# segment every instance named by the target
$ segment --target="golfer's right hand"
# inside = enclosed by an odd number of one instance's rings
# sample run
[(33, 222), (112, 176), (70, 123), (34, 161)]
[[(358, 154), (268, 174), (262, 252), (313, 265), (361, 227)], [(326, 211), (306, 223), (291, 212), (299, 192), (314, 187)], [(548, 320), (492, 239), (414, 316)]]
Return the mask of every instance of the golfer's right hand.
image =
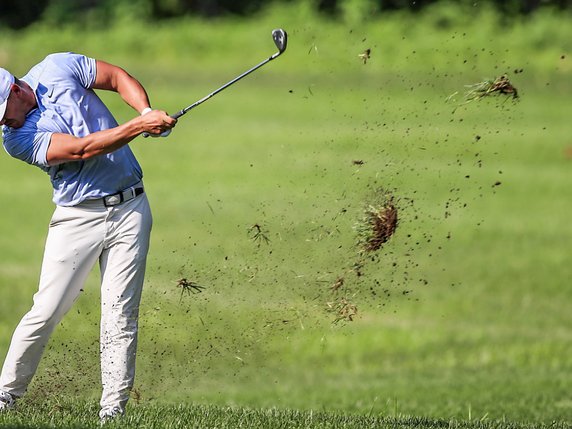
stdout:
[(143, 134), (146, 138), (148, 136), (155, 137), (165, 137), (169, 135), (172, 129), (176, 124), (178, 120), (171, 118), (165, 111), (145, 109), (142, 113), (141, 118), (143, 122)]

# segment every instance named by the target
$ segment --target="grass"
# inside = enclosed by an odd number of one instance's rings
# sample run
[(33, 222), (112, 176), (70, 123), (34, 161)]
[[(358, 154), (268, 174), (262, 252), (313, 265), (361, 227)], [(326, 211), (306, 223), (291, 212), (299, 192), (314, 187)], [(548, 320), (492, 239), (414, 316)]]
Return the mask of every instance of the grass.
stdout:
[[(478, 419), (471, 418), (470, 408), (468, 418), (462, 422), (454, 419), (435, 419), (397, 415), (391, 416), (369, 415), (356, 415), (318, 411), (307, 411), (272, 409), (260, 410), (231, 407), (175, 405), (150, 405), (143, 407), (132, 407), (128, 416), (106, 424), (105, 427), (138, 428), (142, 427), (149, 428), (246, 428), (252, 429), (297, 428), (317, 429), (324, 428), (368, 428), (391, 429), (420, 428), (479, 429), (565, 429), (570, 427), (562, 423), (532, 424), (528, 423), (508, 422), (506, 420), (492, 421), (485, 417)], [(19, 413), (8, 419), (0, 413), (0, 426), (8, 428), (53, 428), (102, 427), (93, 416), (98, 410), (92, 404), (78, 403), (46, 404), (41, 408)]]
[[(155, 222), (142, 310), (137, 387), (140, 404), (133, 402), (125, 425), (219, 427), (403, 427), (568, 427), (572, 417), (570, 398), (571, 363), (569, 264), (570, 160), (566, 154), (572, 132), (567, 113), (572, 39), (563, 18), (545, 13), (512, 25), (500, 25), (487, 9), (466, 11), (443, 6), (416, 17), (393, 15), (359, 26), (312, 17), (301, 3), (286, 9), (273, 9), (253, 21), (177, 21), (155, 26), (148, 49), (142, 49), (139, 24), (81, 33), (68, 26), (50, 38), (42, 27), (15, 35), (7, 34), (0, 58), (20, 72), (50, 51), (70, 49), (120, 63), (147, 85), (155, 106), (175, 111), (193, 102), (274, 51), (269, 31), (280, 24), (290, 32), (289, 50), (276, 61), (186, 116), (167, 140), (137, 140), (132, 145), (144, 169)], [(28, 396), (15, 416), (0, 416), (0, 426), (45, 427), (94, 426), (98, 387), (98, 272), (94, 272), (82, 296), (55, 333)], [(0, 227), (0, 355), (6, 351), (12, 330), (29, 305), (37, 282), (46, 229), (52, 209), (49, 182), (43, 173), (4, 156), (0, 158), (0, 199), (5, 206)], [(399, 213), (399, 227), (374, 260), (366, 261), (361, 278), (350, 271), (358, 255), (356, 223), (381, 186), (392, 194)], [(457, 108), (446, 97), (472, 83), (507, 72), (519, 92), (519, 103), (485, 98)], [(358, 308), (353, 321), (335, 323), (326, 303), (345, 300)], [(120, 122), (134, 115), (116, 96), (102, 95)], [(204, 287), (201, 293), (181, 294), (180, 279)], [(365, 65), (358, 54), (371, 47), (371, 56)], [(335, 292), (331, 287), (341, 276), (346, 280)], [(268, 239), (252, 240), (258, 231)]]

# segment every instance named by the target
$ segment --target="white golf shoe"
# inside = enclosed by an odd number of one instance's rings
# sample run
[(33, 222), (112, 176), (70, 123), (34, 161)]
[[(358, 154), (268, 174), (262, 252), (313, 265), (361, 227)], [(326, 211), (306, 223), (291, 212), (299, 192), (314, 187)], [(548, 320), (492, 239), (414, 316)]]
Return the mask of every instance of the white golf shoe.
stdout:
[(14, 409), (16, 405), (16, 398), (12, 395), (10, 393), (6, 392), (0, 390), (0, 412), (5, 411), (12, 409)]
[(102, 409), (99, 413), (100, 422), (103, 424), (107, 422), (109, 422), (116, 419), (116, 418), (121, 417), (125, 414), (124, 410), (119, 407), (115, 407), (106, 409)]

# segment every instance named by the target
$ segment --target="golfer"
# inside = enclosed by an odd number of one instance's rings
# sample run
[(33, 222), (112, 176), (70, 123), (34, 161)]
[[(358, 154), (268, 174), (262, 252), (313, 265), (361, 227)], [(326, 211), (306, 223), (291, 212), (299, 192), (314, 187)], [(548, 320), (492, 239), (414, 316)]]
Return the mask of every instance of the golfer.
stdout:
[[(166, 135), (177, 122), (164, 112), (151, 109), (147, 93), (140, 83), (121, 68), (92, 58), (72, 53), (56, 53), (48, 56), (20, 79), (0, 67), (0, 123), (3, 127), (3, 146), (11, 156), (40, 168), (49, 175), (53, 188), (53, 201), (56, 207), (49, 226), (38, 290), (34, 296), (32, 308), (21, 320), (14, 333), (0, 376), (0, 411), (13, 408), (17, 399), (25, 393), (38, 365), (51, 333), (78, 297), (88, 274), (98, 261), (101, 273), (101, 327), (100, 340), (102, 391), (100, 418), (106, 420), (123, 414), (134, 380), (139, 308), (152, 222), (151, 213), (143, 185), (141, 168), (127, 144), (143, 132), (155, 136)], [(120, 126), (95, 92), (96, 89), (117, 92), (125, 102), (141, 114)]]

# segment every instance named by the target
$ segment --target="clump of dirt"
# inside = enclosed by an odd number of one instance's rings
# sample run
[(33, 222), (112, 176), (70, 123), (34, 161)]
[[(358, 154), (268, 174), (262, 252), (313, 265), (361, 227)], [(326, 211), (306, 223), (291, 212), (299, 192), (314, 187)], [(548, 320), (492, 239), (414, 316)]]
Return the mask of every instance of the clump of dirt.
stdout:
[(465, 99), (468, 102), (480, 99), (484, 97), (495, 95), (508, 95), (515, 99), (519, 98), (518, 91), (508, 79), (507, 75), (503, 75), (493, 80), (488, 80), (467, 86), (468, 90), (465, 94)]
[(334, 323), (345, 321), (353, 321), (358, 312), (357, 305), (348, 298), (346, 275), (352, 274), (359, 278), (364, 275), (364, 267), (368, 262), (376, 260), (378, 253), (394, 234), (398, 225), (398, 210), (395, 204), (393, 194), (383, 189), (378, 189), (373, 198), (374, 202), (370, 202), (365, 208), (363, 216), (356, 224), (357, 240), (357, 257), (343, 275), (338, 276), (330, 287), (330, 292), (333, 299), (327, 303), (327, 310), (335, 315)]
[(391, 196), (387, 194), (383, 196), (384, 201), (377, 205), (371, 205), (365, 210), (364, 217), (358, 225), (357, 228), (361, 250), (366, 253), (378, 251), (390, 238), (395, 233), (398, 223), (398, 213)]

